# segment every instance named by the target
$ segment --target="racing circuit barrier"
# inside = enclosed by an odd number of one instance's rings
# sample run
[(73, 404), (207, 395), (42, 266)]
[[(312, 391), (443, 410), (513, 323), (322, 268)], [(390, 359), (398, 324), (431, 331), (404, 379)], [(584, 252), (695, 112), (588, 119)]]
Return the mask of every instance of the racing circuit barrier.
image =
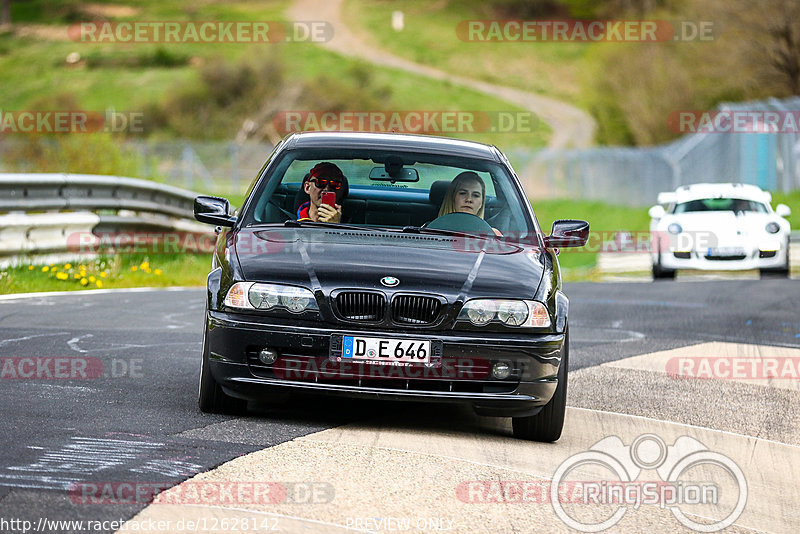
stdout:
[(201, 236), (214, 232), (209, 226), (196, 223), (193, 216), (193, 204), (196, 193), (175, 187), (150, 181), (123, 177), (74, 174), (0, 174), (0, 264), (14, 264), (20, 255), (75, 252), (76, 236), (83, 238), (113, 233), (149, 233), (153, 235), (168, 233)]

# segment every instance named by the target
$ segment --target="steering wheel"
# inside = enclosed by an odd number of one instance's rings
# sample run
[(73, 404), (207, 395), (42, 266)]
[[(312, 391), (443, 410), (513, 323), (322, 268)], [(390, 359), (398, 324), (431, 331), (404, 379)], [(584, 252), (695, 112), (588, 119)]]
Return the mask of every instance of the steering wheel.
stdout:
[(473, 214), (457, 212), (441, 216), (424, 226), (427, 228), (463, 232), (475, 234), (482, 234), (495, 235), (491, 225), (481, 218)]

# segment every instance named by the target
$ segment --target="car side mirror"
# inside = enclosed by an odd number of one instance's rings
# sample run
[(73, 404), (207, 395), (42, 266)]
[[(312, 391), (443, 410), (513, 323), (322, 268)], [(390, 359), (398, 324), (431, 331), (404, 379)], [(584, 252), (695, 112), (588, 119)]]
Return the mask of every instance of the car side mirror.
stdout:
[(789, 217), (791, 214), (791, 210), (787, 205), (783, 204), (778, 204), (775, 209), (776, 214), (781, 217)]
[(238, 218), (229, 214), (230, 208), (230, 204), (228, 200), (220, 197), (204, 196), (197, 196), (194, 201), (194, 213), (195, 219), (201, 222), (211, 224), (228, 227), (233, 227)]
[(568, 247), (582, 247), (587, 243), (589, 235), (589, 223), (582, 220), (558, 220), (553, 223), (550, 236), (545, 237), (545, 245), (547, 248)]
[(666, 212), (662, 205), (655, 205), (650, 208), (648, 212), (649, 216), (653, 219), (659, 219), (665, 216)]

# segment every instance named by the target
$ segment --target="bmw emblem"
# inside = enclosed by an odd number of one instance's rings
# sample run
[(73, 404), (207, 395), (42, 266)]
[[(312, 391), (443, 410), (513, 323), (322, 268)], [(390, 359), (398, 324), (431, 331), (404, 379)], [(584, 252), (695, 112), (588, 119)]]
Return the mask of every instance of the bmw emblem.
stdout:
[(380, 280), (381, 284), (387, 287), (393, 287), (397, 286), (400, 282), (398, 278), (390, 276), (385, 276), (387, 277), (384, 277)]

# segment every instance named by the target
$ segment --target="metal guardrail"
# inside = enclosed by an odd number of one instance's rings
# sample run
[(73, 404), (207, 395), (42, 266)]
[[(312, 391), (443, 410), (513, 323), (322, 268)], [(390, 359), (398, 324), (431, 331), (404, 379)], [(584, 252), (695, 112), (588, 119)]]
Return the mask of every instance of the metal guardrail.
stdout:
[(213, 231), (209, 226), (196, 223), (193, 216), (193, 204), (196, 193), (175, 187), (150, 181), (124, 177), (72, 174), (0, 174), (0, 255), (38, 254), (70, 251), (70, 236), (74, 237), (76, 232), (90, 233), (125, 232), (173, 232), (185, 234), (207, 234)]
[(128, 210), (155, 213), (178, 218), (193, 219), (193, 201), (196, 194), (190, 191), (150, 181), (131, 178), (75, 174), (0, 174), (0, 212), (20, 211), (24, 212), (50, 210), (93, 211), (106, 209), (113, 210)]

